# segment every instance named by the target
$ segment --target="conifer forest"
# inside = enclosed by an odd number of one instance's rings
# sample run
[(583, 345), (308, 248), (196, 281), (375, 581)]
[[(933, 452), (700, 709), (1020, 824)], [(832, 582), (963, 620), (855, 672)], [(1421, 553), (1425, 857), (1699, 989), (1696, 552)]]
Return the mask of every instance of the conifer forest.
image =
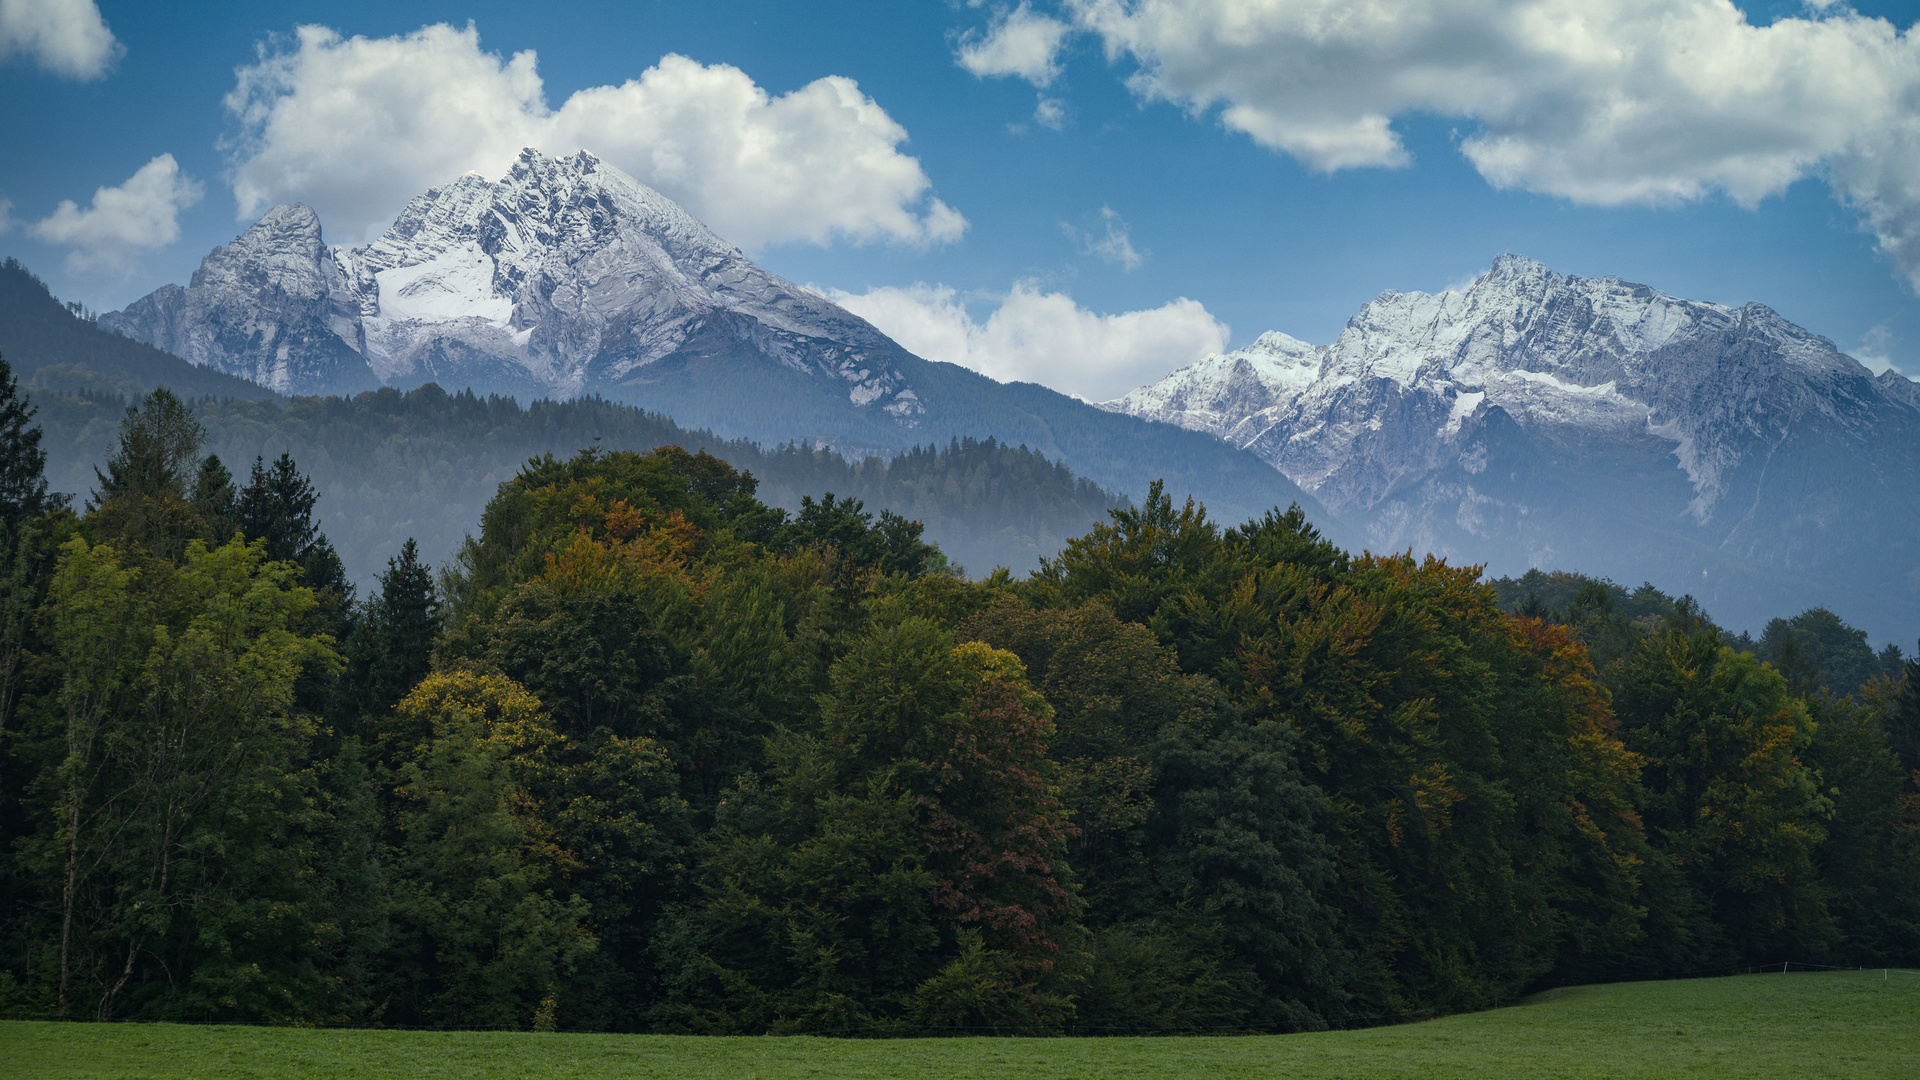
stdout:
[(407, 542), (370, 587), (354, 585), (318, 520), (316, 487), (293, 455), (221, 461), (192, 409), (163, 389), (128, 407), (89, 494), (50, 495), (32, 406), (0, 366), (0, 1010), (14, 1016), (729, 1034), (1114, 1033), (1313, 1030), (1488, 1007), (1552, 985), (1770, 963), (1920, 964), (1920, 664), (1820, 609), (1782, 616), (1758, 637), (1724, 631), (1691, 599), (1562, 572), (1486, 581), (1477, 567), (1340, 549), (1294, 509), (1227, 523), (1157, 487), (1136, 506), (1080, 490), (1104, 518), (1023, 574), (958, 568), (911, 518), (821, 489), (786, 511), (764, 502), (753, 471), (677, 446), (536, 456), (500, 482), (455, 558), (436, 568)]

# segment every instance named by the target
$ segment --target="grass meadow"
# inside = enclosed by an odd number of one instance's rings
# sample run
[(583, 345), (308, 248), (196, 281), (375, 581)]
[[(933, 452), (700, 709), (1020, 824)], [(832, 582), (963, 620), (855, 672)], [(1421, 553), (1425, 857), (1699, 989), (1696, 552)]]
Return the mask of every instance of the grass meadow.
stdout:
[(326, 1077), (330, 1080), (671, 1079), (680, 1080), (893, 1080), (1118, 1080), (1122, 1078), (1471, 1078), (1882, 1077), (1909, 1080), (1920, 1075), (1920, 976), (1876, 970), (1613, 984), (1554, 990), (1507, 1008), (1393, 1027), (1277, 1036), (1117, 1038), (993, 1038), (885, 1040), (404, 1031), (184, 1025), (0, 1022), (0, 1076), (23, 1080), (202, 1080)]

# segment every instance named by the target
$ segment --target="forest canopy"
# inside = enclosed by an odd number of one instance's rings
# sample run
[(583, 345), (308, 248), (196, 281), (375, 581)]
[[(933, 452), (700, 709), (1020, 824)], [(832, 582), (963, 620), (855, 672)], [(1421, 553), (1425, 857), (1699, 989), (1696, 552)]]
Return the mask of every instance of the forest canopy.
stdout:
[(222, 462), (203, 418), (164, 390), (126, 411), (90, 497), (70, 507), (49, 495), (32, 411), (0, 369), (0, 526), (7, 568), (0, 617), (0, 1009), (75, 1017), (725, 1033), (1302, 1031), (1489, 1006), (1553, 984), (1764, 963), (1920, 964), (1920, 663), (1891, 652), (1863, 667), (1852, 632), (1811, 611), (1754, 641), (1723, 634), (1691, 600), (1572, 577), (1486, 583), (1475, 567), (1341, 551), (1293, 509), (1225, 527), (1156, 487), (1139, 506), (1115, 506), (1026, 575), (961, 576), (918, 519), (820, 489), (783, 510), (764, 501), (757, 473), (681, 445), (535, 456), (497, 486), (466, 543), (438, 576), (409, 541), (359, 596), (315, 517), (315, 487), (299, 455)]

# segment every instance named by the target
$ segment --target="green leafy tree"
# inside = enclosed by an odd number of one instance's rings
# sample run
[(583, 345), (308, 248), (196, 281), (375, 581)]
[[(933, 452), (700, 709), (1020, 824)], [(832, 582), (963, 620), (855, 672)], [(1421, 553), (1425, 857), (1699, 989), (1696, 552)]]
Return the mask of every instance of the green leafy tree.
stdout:
[[(1191, 505), (1179, 511), (1157, 490), (1138, 511), (1114, 512), (1113, 523), (1076, 540), (1038, 577), (1038, 598), (1103, 599), (1120, 618), (1144, 624), (1176, 652), (1183, 671), (1213, 676), (1254, 722), (1280, 722), (1298, 734), (1303, 773), (1334, 805), (1328, 828), (1342, 869), (1329, 895), (1354, 963), (1349, 1007), (1377, 1011), (1488, 1003), (1512, 997), (1572, 954), (1603, 953), (1634, 933), (1634, 849), (1640, 840), (1628, 793), (1635, 762), (1605, 731), (1605, 702), (1577, 645), (1519, 634), (1474, 572), (1411, 559), (1349, 558), (1319, 537), (1296, 510), (1221, 532)], [(1556, 913), (1556, 878), (1571, 861), (1593, 875), (1599, 903)], [(1529, 695), (1552, 708), (1516, 708)]]
[(805, 1030), (900, 1025), (1030, 1029), (1065, 1019), (1070, 1001), (1049, 979), (1073, 910), (1061, 859), (1069, 828), (1048, 791), (1045, 749), (1052, 712), (1025, 682), (1016, 658), (980, 643), (955, 645), (950, 634), (920, 618), (872, 628), (835, 664), (816, 733), (777, 738), (771, 784), (750, 780), (730, 796), (709, 844), (700, 884), (705, 898), (679, 925), (674, 999), (661, 1015), (693, 1030)]
[(1813, 857), (1834, 924), (1835, 938), (1828, 962), (1839, 964), (1905, 964), (1920, 961), (1920, 848), (1903, 795), (1913, 790), (1913, 782), (1885, 738), (1884, 716), (1899, 699), (1899, 686), (1883, 679), (1869, 685), (1857, 700), (1822, 701), (1815, 735), (1805, 755), (1808, 765), (1818, 771), (1822, 795), (1832, 803), (1832, 817)]
[(319, 916), (306, 890), (311, 802), (296, 766), (312, 733), (311, 721), (292, 712), (292, 685), (304, 665), (334, 659), (324, 644), (291, 628), (314, 601), (284, 564), (267, 562), (258, 546), (189, 544), (179, 566), (153, 560), (125, 566), (115, 548), (74, 539), (66, 545), (48, 604), (64, 714), (52, 735), (63, 761), (43, 789), (49, 827), (32, 847), (42, 872), (60, 883), (58, 1000), (64, 1009), (83, 992), (99, 1016), (188, 1014), (260, 1018), (325, 1016), (324, 990), (305, 949)]
[(1789, 619), (1775, 618), (1768, 623), (1753, 652), (1762, 660), (1770, 662), (1793, 681), (1812, 689), (1823, 688), (1835, 696), (1854, 694), (1882, 671), (1881, 658), (1867, 645), (1867, 632), (1851, 627), (1826, 608), (1812, 608)]
[(1883, 708), (1888, 743), (1903, 773), (1914, 778), (1914, 783), (1920, 786), (1920, 654), (1905, 663), (1903, 674)]
[(1248, 723), (1211, 679), (1181, 673), (1173, 656), (1144, 626), (1122, 623), (1100, 602), (1063, 610), (1030, 609), (1008, 599), (966, 622), (963, 632), (1019, 654), (1034, 683), (1055, 709), (1057, 732), (1053, 744), (1066, 805), (1078, 830), (1068, 847), (1095, 934), (1087, 994), (1076, 1021), (1095, 1029), (1166, 1030), (1252, 1026), (1316, 1020), (1345, 1002), (1333, 911), (1322, 900), (1334, 877), (1334, 852), (1323, 834), (1330, 808), (1323, 794), (1300, 776), (1294, 757), (1296, 735), (1282, 723)]
[(562, 741), (535, 697), (503, 677), (455, 671), (431, 676), (416, 687), (397, 709), (408, 726), (430, 733), (412, 749), (396, 774), (397, 824), (403, 838), (397, 859), (395, 917), (398, 943), (389, 1017), (397, 1022), (520, 1027), (528, 1025), (552, 987), (596, 948), (587, 901), (565, 889), (567, 875), (580, 864), (542, 812), (536, 786)]
[(215, 544), (224, 543), (241, 530), (238, 515), (238, 494), (230, 472), (216, 455), (210, 454), (202, 460), (192, 488), (191, 501), (194, 510), (205, 523), (210, 538)]
[(19, 391), (18, 382), (4, 358), (0, 358), (0, 741), (5, 739), (19, 690), (22, 664), (33, 629), (32, 614), (44, 593), (61, 525), (48, 519), (48, 513), (64, 507), (65, 496), (50, 495), (44, 473), (46, 455), (40, 444), (43, 432), (32, 421), (36, 410)]
[(1812, 859), (1833, 808), (1804, 759), (1817, 729), (1805, 703), (1791, 695), (1786, 678), (1754, 657), (1725, 647), (1710, 628), (1691, 633), (1675, 628), (1647, 638), (1616, 676), (1615, 702), (1627, 746), (1647, 758), (1642, 812), (1653, 844), (1686, 876), (1705, 922), (1695, 932), (1699, 961), (1723, 962), (1790, 949), (1804, 954), (1824, 947), (1829, 925)]

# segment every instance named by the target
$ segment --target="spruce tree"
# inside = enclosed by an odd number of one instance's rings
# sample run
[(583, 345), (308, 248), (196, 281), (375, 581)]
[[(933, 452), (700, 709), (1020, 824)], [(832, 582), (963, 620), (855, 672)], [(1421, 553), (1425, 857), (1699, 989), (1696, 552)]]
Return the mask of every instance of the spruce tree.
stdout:
[(204, 538), (205, 524), (191, 501), (192, 485), (199, 472), (198, 453), (204, 441), (204, 431), (183, 402), (167, 388), (157, 388), (124, 415), (117, 447), (107, 460), (105, 472), (96, 471), (98, 489), (88, 504), (89, 522), (98, 538), (119, 540), (132, 549), (163, 559), (179, 558), (189, 538)]
[(22, 521), (48, 509), (51, 503), (44, 474), (46, 455), (40, 445), (42, 431), (30, 423), (37, 410), (19, 392), (18, 383), (4, 357), (0, 357), (0, 522), (10, 531)]
[(312, 517), (319, 495), (306, 475), (302, 474), (289, 454), (284, 453), (270, 466), (257, 456), (247, 485), (237, 496), (234, 513), (242, 532), (250, 540), (265, 540), (268, 558), (298, 564), (305, 573), (304, 584), (318, 592), (330, 591), (344, 598), (349, 590), (341, 560)]
[(216, 545), (230, 540), (239, 529), (237, 513), (237, 492), (232, 476), (217, 455), (209, 454), (201, 463), (192, 492), (192, 504), (207, 525), (210, 539)]
[(341, 698), (335, 719), (344, 724), (358, 724), (361, 717), (376, 718), (386, 713), (431, 671), (431, 651), (440, 627), (440, 613), (430, 569), (418, 558), (416, 543), (409, 537), (399, 555), (389, 560), (387, 569), (379, 578), (379, 592), (364, 605), (348, 650), (348, 668), (341, 682)]

